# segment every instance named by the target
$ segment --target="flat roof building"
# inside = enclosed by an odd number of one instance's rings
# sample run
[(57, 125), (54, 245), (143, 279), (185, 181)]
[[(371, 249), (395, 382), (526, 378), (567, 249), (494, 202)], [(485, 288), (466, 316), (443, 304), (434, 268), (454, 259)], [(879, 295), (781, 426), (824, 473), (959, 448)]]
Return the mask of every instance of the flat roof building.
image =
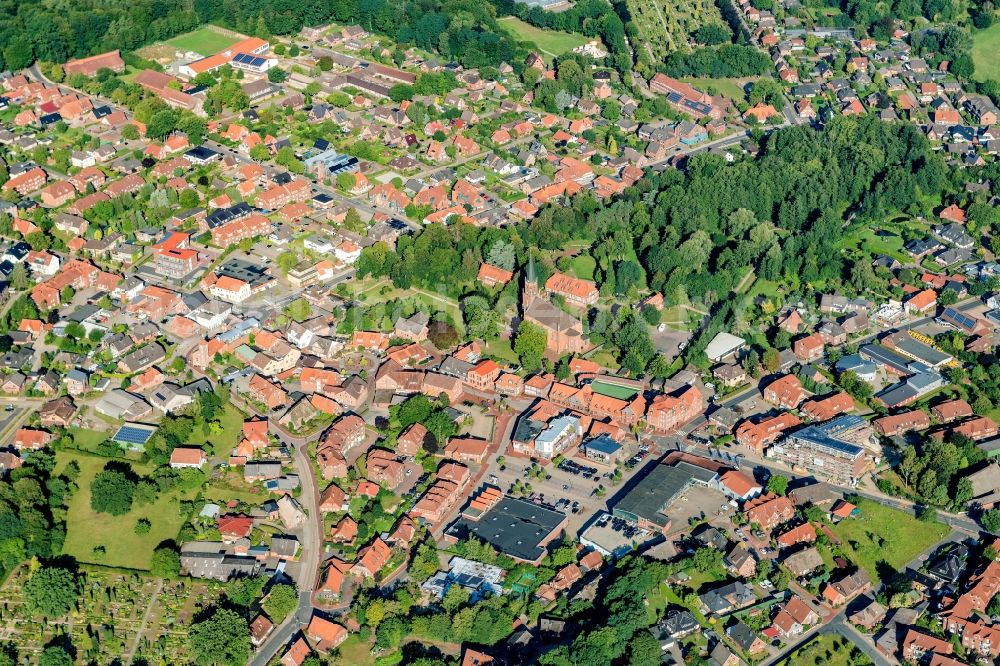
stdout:
[(665, 532), (670, 528), (671, 520), (665, 512), (671, 503), (693, 484), (708, 485), (716, 476), (716, 472), (682, 461), (674, 465), (660, 463), (652, 468), (613, 508), (613, 515), (635, 524), (644, 529)]
[(519, 561), (536, 564), (540, 563), (546, 554), (546, 545), (559, 535), (567, 520), (566, 514), (523, 500), (509, 497), (505, 497), (476, 520), (465, 517), (459, 518), (445, 530), (445, 537), (455, 541), (475, 537), (493, 545), (499, 551)]

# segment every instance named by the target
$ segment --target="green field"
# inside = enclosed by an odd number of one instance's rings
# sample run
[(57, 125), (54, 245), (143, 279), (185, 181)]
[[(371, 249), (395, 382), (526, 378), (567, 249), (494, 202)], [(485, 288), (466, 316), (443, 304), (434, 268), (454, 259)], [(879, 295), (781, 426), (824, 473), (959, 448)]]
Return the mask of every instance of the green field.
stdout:
[(705, 92), (709, 92), (708, 88), (713, 88), (716, 93), (729, 98), (735, 101), (743, 101), (745, 97), (743, 86), (744, 85), (739, 79), (717, 78), (705, 78), (687, 77), (679, 79), (683, 82), (687, 83)]
[[(69, 496), (66, 520), (67, 534), (62, 553), (72, 556), (81, 562), (144, 570), (148, 569), (153, 550), (163, 541), (175, 539), (183, 522), (177, 503), (178, 492), (162, 494), (153, 504), (133, 508), (129, 514), (115, 517), (93, 511), (90, 505), (90, 486), (93, 479), (108, 463), (109, 459), (64, 450), (57, 453), (56, 468), (59, 472), (72, 460), (76, 460), (82, 472), (76, 482), (79, 488)], [(139, 518), (148, 518), (152, 524), (150, 532), (141, 536), (134, 533), (133, 528)], [(152, 471), (150, 467), (132, 463), (136, 474), (147, 474)], [(94, 549), (102, 545), (106, 551), (103, 555), (95, 555)]]
[(113, 432), (103, 432), (77, 427), (70, 427), (68, 431), (73, 441), (74, 446), (84, 451), (92, 451), (96, 450), (97, 446), (113, 435)]
[(602, 395), (622, 400), (628, 400), (635, 396), (636, 392), (634, 389), (600, 381), (596, 381), (591, 384), (592, 390), (596, 393)]
[(585, 44), (588, 40), (584, 35), (546, 30), (535, 27), (515, 17), (505, 17), (498, 20), (499, 26), (518, 40), (532, 43), (544, 54), (551, 57), (555, 57), (571, 51), (572, 49)]
[(949, 532), (949, 528), (943, 524), (921, 522), (911, 515), (868, 500), (861, 500), (856, 504), (862, 513), (859, 518), (843, 520), (831, 529), (842, 542), (841, 546), (847, 555), (856, 562), (875, 579), (880, 579), (889, 572), (902, 570), (908, 562), (928, 548), (944, 538)]
[(241, 40), (218, 32), (209, 27), (203, 27), (167, 40), (165, 43), (177, 49), (185, 51), (193, 51), (204, 56), (212, 55)]
[(996, 56), (1000, 48), (1000, 23), (996, 23), (987, 29), (975, 32), (973, 36), (973, 44), (971, 53), (975, 66), (974, 78), (981, 81), (990, 79), (1000, 81), (1000, 59)]

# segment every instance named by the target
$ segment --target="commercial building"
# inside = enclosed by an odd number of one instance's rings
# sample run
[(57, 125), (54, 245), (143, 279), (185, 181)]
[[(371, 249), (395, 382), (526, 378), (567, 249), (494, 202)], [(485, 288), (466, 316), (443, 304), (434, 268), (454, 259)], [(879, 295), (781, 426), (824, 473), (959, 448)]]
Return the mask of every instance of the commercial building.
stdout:
[(652, 468), (613, 508), (613, 515), (636, 525), (642, 529), (665, 532), (670, 528), (671, 522), (666, 509), (693, 484), (708, 486), (716, 476), (716, 472), (682, 461), (674, 465), (660, 463)]
[(475, 520), (470, 519), (467, 513), (450, 525), (445, 531), (444, 536), (452, 542), (475, 537), (492, 545), (499, 551), (521, 562), (538, 565), (546, 554), (546, 546), (561, 533), (567, 519), (566, 514), (520, 499), (505, 497)]

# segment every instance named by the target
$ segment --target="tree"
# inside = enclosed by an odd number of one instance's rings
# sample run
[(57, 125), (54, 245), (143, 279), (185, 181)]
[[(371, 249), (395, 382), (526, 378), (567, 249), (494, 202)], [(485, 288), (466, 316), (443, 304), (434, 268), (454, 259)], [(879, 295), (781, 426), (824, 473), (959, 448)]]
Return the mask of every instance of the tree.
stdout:
[(412, 100), (414, 92), (413, 86), (405, 84), (395, 84), (389, 90), (389, 96), (392, 101), (398, 103), (407, 100)]
[(283, 70), (279, 68), (275, 67), (268, 70), (267, 77), (269, 82), (274, 83), (280, 83), (286, 80), (288, 74)]
[(708, 23), (698, 28), (694, 33), (695, 39), (701, 44), (708, 46), (725, 43), (730, 40), (730, 32), (719, 23)]
[(174, 577), (179, 574), (180, 566), (180, 557), (178, 552), (173, 548), (165, 546), (161, 546), (155, 550), (152, 556), (150, 564), (150, 571), (154, 576), (163, 577)]
[(76, 575), (69, 570), (59, 567), (43, 567), (30, 576), (23, 590), (26, 602), (33, 613), (40, 614), (47, 618), (59, 618), (66, 614), (73, 606), (76, 601), (78, 593), (78, 585)]
[(275, 162), (280, 165), (283, 166), (293, 173), (304, 173), (304, 164), (296, 156), (294, 151), (291, 147), (287, 146), (279, 149), (275, 157)]
[(994, 533), (1000, 533), (1000, 509), (991, 509), (984, 512), (981, 516), (980, 521), (984, 528)]
[(178, 197), (178, 204), (185, 208), (195, 208), (200, 202), (199, 196), (197, 191), (191, 188), (185, 188), (180, 193)]
[(38, 661), (38, 666), (73, 666), (74, 661), (71, 655), (62, 647), (58, 645), (53, 645), (45, 648), (39, 656)]
[(663, 655), (659, 641), (655, 638), (647, 631), (639, 631), (633, 637), (629, 644), (628, 662), (629, 666), (656, 666), (662, 663)]
[(273, 587), (268, 595), (265, 599), (262, 605), (270, 619), (276, 624), (280, 624), (288, 615), (294, 611), (298, 604), (298, 598), (296, 590), (294, 586), (283, 584), (278, 584)]
[(13, 41), (3, 51), (3, 57), (6, 64), (6, 68), (12, 71), (21, 70), (31, 65), (34, 58), (32, 47), (27, 38), (21, 37)]
[(267, 582), (267, 578), (260, 576), (238, 578), (230, 581), (226, 584), (226, 597), (233, 604), (244, 607), (248, 607), (252, 604), (260, 597)]
[(268, 160), (270, 156), (270, 151), (262, 142), (250, 148), (249, 155), (251, 159), (258, 162), (262, 162)]
[(772, 475), (768, 481), (767, 486), (767, 490), (768, 492), (783, 496), (786, 494), (789, 482), (788, 478), (781, 475)]
[(518, 329), (514, 345), (514, 350), (526, 370), (530, 372), (536, 370), (541, 366), (541, 362), (547, 346), (547, 336), (545, 331), (540, 327), (530, 322), (522, 321)]
[(339, 189), (349, 193), (356, 183), (356, 178), (354, 174), (348, 172), (344, 172), (336, 175), (336, 184)]
[(704, 546), (696, 550), (691, 560), (695, 569), (702, 572), (720, 572), (723, 567), (723, 553), (715, 548)]
[(516, 260), (515, 248), (511, 243), (501, 240), (494, 243), (487, 254), (487, 263), (505, 270), (509, 271), (513, 270)]
[(147, 125), (146, 133), (148, 137), (160, 139), (165, 137), (175, 130), (178, 118), (177, 113), (171, 109), (165, 109), (154, 114)]
[(191, 625), (188, 635), (188, 646), (194, 662), (200, 666), (210, 666), (218, 664), (226, 664), (230, 666), (241, 666), (247, 662), (251, 653), (250, 635), (246, 620), (234, 611), (226, 609), (217, 609), (206, 619)]
[(9, 278), (11, 287), (16, 290), (22, 291), (28, 287), (28, 276), (25, 268), (22, 263), (19, 262), (14, 265)]
[(102, 513), (108, 513), (115, 516), (127, 514), (132, 507), (135, 484), (125, 473), (116, 469), (106, 469), (96, 475), (91, 484), (91, 506), (93, 510)]
[(146, 518), (142, 518), (137, 521), (134, 530), (135, 534), (141, 536), (149, 533), (151, 526), (151, 521)]

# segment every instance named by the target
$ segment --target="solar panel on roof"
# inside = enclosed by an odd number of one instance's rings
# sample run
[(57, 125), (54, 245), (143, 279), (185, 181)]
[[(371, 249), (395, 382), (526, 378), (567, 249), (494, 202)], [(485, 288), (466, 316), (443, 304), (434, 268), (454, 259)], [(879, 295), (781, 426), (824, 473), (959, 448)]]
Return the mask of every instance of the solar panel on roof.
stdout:
[(948, 307), (942, 316), (951, 320), (956, 326), (971, 330), (975, 328), (976, 324), (976, 320), (954, 308)]
[(265, 59), (254, 55), (243, 53), (238, 53), (233, 59), (234, 62), (253, 67), (258, 67), (264, 64)]
[(121, 443), (137, 445), (145, 445), (156, 430), (152, 428), (146, 428), (128, 425), (122, 425), (113, 437), (113, 441)]

